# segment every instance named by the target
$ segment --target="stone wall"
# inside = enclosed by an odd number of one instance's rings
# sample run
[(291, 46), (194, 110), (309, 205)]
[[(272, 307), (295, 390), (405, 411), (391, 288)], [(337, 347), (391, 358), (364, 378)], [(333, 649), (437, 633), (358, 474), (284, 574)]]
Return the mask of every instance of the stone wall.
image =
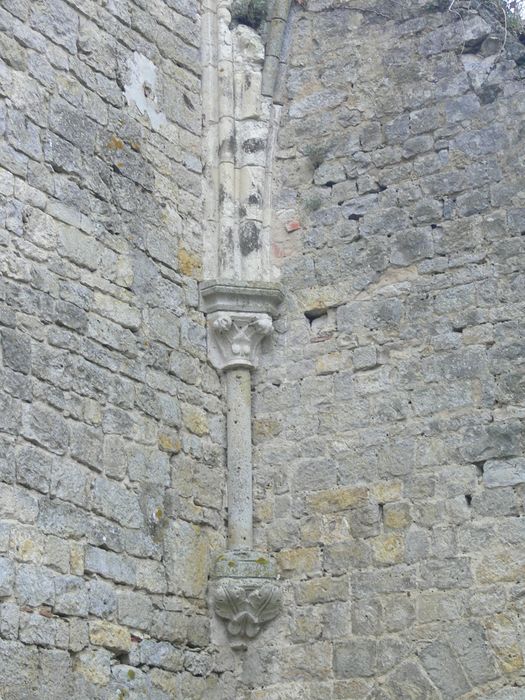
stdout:
[(230, 695), (209, 673), (209, 619), (205, 599), (209, 556), (222, 544), (223, 422), (219, 380), (206, 361), (204, 321), (197, 309), (201, 258), (200, 29), (196, 1), (2, 0), (0, 12), (0, 191), (1, 195), (0, 288), (1, 383), (0, 388), (0, 696), (5, 700), (117, 699), (224, 698)]
[(525, 557), (523, 503), (525, 476), (523, 417), (523, 275), (525, 218), (523, 117), (525, 110), (524, 47), (502, 29), (499, 11), (487, 3), (443, 3), (345, 2), (309, 0), (307, 10), (296, 7), (293, 18), (286, 111), (281, 122), (275, 184), (274, 258), (281, 268), (288, 306), (265, 370), (259, 373), (255, 396), (256, 486), (259, 545), (275, 550), (286, 585), (285, 615), (249, 651), (245, 678), (257, 688), (241, 697), (253, 700), (301, 699), (380, 700), (525, 697), (525, 680), (522, 612)]
[(202, 133), (201, 62), (200, 6), (193, 0), (3, 0), (0, 9), (0, 273), (0, 695), (3, 700), (199, 700), (521, 700), (525, 697), (524, 632), (519, 619), (525, 589), (523, 415), (523, 239), (525, 216), (523, 132), (525, 49), (504, 26), (498, 1), (311, 0), (293, 6), (284, 43), (290, 57), (275, 163), (272, 263), (279, 268), (286, 301), (273, 344), (254, 380), (255, 545), (276, 555), (282, 579), (283, 613), (242, 651), (231, 651), (207, 603), (208, 576), (213, 559), (226, 548), (224, 399), (220, 379), (207, 360), (204, 316), (197, 308), (205, 240), (214, 157)]

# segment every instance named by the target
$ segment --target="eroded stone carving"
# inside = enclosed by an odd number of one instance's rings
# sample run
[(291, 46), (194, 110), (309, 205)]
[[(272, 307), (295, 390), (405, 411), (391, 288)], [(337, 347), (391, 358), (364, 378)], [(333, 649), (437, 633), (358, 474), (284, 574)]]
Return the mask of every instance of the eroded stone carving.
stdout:
[(278, 584), (275, 561), (267, 554), (251, 550), (233, 550), (225, 553), (217, 559), (212, 575), (212, 593), (211, 600), (213, 609), (216, 615), (226, 622), (226, 628), (233, 648), (244, 648), (249, 640), (257, 636), (264, 624), (276, 618), (281, 609), (282, 594)]
[(281, 606), (281, 591), (275, 584), (268, 582), (253, 590), (249, 587), (238, 583), (219, 585), (214, 597), (214, 608), (217, 615), (228, 621), (226, 626), (230, 635), (241, 640), (254, 638), (259, 632), (263, 624), (275, 618), (279, 613)]
[(261, 343), (264, 338), (272, 333), (273, 325), (271, 317), (266, 314), (234, 313), (219, 312), (214, 314), (210, 314), (208, 318), (209, 340), (209, 356), (212, 364), (219, 369), (230, 369), (241, 367), (252, 369), (256, 366)]

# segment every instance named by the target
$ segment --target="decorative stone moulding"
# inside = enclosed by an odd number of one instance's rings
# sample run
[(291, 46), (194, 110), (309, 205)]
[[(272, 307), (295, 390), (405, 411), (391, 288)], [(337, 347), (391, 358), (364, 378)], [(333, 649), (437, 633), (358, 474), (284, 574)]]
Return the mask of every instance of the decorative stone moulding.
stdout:
[(283, 294), (280, 288), (275, 284), (259, 282), (252, 283), (248, 282), (237, 283), (229, 280), (215, 280), (200, 283), (200, 308), (204, 313), (209, 314), (220, 311), (231, 312), (264, 313), (274, 318), (278, 317), (279, 308), (283, 300)]
[(251, 550), (233, 550), (225, 553), (217, 559), (212, 575), (212, 606), (216, 615), (225, 621), (226, 628), (233, 648), (241, 649), (246, 648), (247, 642), (257, 636), (264, 624), (274, 619), (280, 613), (282, 597), (280, 588), (276, 585), (277, 575), (275, 561), (267, 554)]

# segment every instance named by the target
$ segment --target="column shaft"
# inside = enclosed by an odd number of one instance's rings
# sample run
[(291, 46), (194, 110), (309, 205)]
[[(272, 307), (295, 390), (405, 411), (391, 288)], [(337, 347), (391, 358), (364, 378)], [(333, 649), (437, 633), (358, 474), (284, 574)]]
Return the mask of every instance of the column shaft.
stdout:
[(227, 484), (228, 498), (228, 549), (251, 549), (253, 545), (252, 520), (252, 447), (251, 424), (251, 374), (247, 367), (226, 370), (227, 398), (227, 451), (228, 480)]

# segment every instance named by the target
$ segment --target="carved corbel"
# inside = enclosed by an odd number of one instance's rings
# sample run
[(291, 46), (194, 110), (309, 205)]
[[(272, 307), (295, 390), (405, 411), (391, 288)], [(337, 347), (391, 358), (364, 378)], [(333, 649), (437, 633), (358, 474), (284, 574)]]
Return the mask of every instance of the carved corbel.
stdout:
[(256, 637), (266, 623), (276, 618), (281, 609), (282, 597), (281, 589), (276, 583), (277, 576), (274, 562), (267, 554), (247, 550), (227, 552), (217, 560), (212, 576), (212, 604), (215, 614), (224, 620), (232, 647), (240, 649), (245, 648), (248, 641)]

